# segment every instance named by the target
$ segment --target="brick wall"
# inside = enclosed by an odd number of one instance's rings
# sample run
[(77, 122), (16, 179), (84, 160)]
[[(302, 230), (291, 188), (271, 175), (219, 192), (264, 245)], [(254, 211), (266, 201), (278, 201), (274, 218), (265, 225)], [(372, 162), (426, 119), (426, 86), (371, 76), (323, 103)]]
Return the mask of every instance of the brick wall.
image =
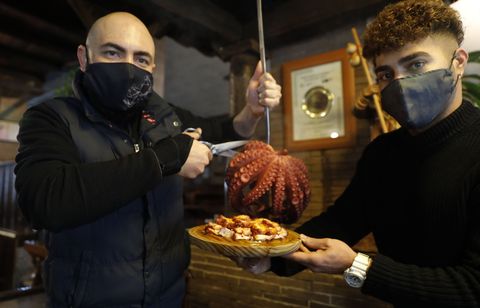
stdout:
[[(262, 274), (257, 276), (239, 269), (230, 259), (192, 247), (192, 259), (189, 271), (190, 275), (188, 284), (187, 301), (189, 307), (350, 307), (392, 307), (387, 304), (374, 298), (361, 294), (359, 290), (353, 289), (347, 286), (340, 275), (332, 275), (313, 273), (307, 270), (292, 277), (279, 277), (271, 273)], [(357, 120), (357, 141), (355, 147), (290, 153), (291, 155), (301, 158), (308, 167), (312, 192), (312, 200), (297, 224), (287, 227), (292, 228), (325, 210), (343, 191), (348, 184), (354, 172), (356, 163), (369, 139), (369, 124), (364, 120)], [(275, 149), (283, 148), (284, 143), (283, 120), (283, 110), (280, 106), (271, 113), (272, 144)], [(370, 252), (375, 249), (373, 241), (370, 235), (354, 248), (358, 250)], [(357, 94), (367, 84), (360, 69), (355, 69)], [(279, 65), (271, 70), (277, 80), (281, 81)], [(259, 127), (259, 134), (261, 138), (263, 128)]]
[(377, 308), (390, 306), (369, 296), (362, 295), (359, 290), (348, 287), (340, 275), (332, 275), (313, 273), (309, 271), (304, 271), (292, 277), (279, 277), (271, 273), (259, 275), (253, 275), (238, 268), (230, 259), (192, 247), (192, 260), (189, 270), (190, 276), (188, 281), (187, 302), (187, 307), (259, 307), (263, 308), (274, 307), (328, 307)]

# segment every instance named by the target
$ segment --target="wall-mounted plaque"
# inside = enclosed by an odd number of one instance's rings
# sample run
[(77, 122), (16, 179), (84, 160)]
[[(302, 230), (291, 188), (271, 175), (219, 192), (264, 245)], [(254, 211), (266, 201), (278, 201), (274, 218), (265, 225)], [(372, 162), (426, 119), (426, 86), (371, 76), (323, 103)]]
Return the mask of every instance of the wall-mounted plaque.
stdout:
[(354, 95), (354, 81), (353, 70), (348, 61), (348, 56), (344, 49), (339, 50), (286, 63), (283, 66), (285, 117), (285, 127), (286, 147), (290, 150), (308, 150), (325, 148), (344, 147), (353, 145), (355, 141), (355, 119), (352, 114)]

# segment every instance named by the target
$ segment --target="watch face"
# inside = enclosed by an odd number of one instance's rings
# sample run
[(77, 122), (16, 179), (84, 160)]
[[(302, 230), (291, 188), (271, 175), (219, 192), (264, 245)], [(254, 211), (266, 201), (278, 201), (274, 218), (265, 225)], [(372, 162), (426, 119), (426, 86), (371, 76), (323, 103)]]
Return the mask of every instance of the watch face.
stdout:
[(364, 280), (363, 277), (361, 277), (359, 273), (351, 272), (349, 273), (345, 273), (344, 277), (348, 285), (352, 287), (359, 288), (363, 285)]

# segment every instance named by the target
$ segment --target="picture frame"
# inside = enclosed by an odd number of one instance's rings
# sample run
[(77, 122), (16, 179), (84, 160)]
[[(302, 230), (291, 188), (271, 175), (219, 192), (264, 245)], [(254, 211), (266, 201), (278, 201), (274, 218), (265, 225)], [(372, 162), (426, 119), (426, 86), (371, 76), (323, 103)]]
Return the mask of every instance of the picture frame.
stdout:
[(354, 71), (349, 62), (349, 57), (345, 49), (337, 50), (285, 63), (282, 67), (284, 96), (284, 110), (285, 144), (287, 149), (293, 151), (314, 150), (353, 146), (356, 140), (356, 122), (352, 112), (355, 98)]

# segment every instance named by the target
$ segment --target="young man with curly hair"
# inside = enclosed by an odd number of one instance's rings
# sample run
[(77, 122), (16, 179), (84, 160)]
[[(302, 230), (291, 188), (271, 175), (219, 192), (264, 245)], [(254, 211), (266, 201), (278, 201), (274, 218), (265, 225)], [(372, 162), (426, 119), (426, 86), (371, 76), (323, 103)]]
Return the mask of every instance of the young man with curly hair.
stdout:
[[(441, 1), (406, 0), (386, 7), (366, 29), (364, 54), (373, 64), (381, 92), (383, 108), (402, 124), (402, 128), (379, 137), (367, 146), (359, 162), (353, 179), (343, 194), (327, 211), (307, 222), (296, 230), (302, 234), (303, 243), (312, 252), (295, 252), (283, 258), (244, 260), (243, 265), (250, 271), (259, 273), (269, 268), (279, 275), (293, 274), (305, 268), (324, 273), (343, 273), (347, 283), (353, 287), (361, 288), (362, 292), (392, 303), (397, 307), (480, 307), (480, 190), (480, 111), (469, 102), (462, 99), (461, 79), (469, 55), (460, 46), (463, 39), (462, 24), (457, 13)], [(372, 231), (378, 247), (378, 255), (371, 257), (356, 252), (350, 247)]]

